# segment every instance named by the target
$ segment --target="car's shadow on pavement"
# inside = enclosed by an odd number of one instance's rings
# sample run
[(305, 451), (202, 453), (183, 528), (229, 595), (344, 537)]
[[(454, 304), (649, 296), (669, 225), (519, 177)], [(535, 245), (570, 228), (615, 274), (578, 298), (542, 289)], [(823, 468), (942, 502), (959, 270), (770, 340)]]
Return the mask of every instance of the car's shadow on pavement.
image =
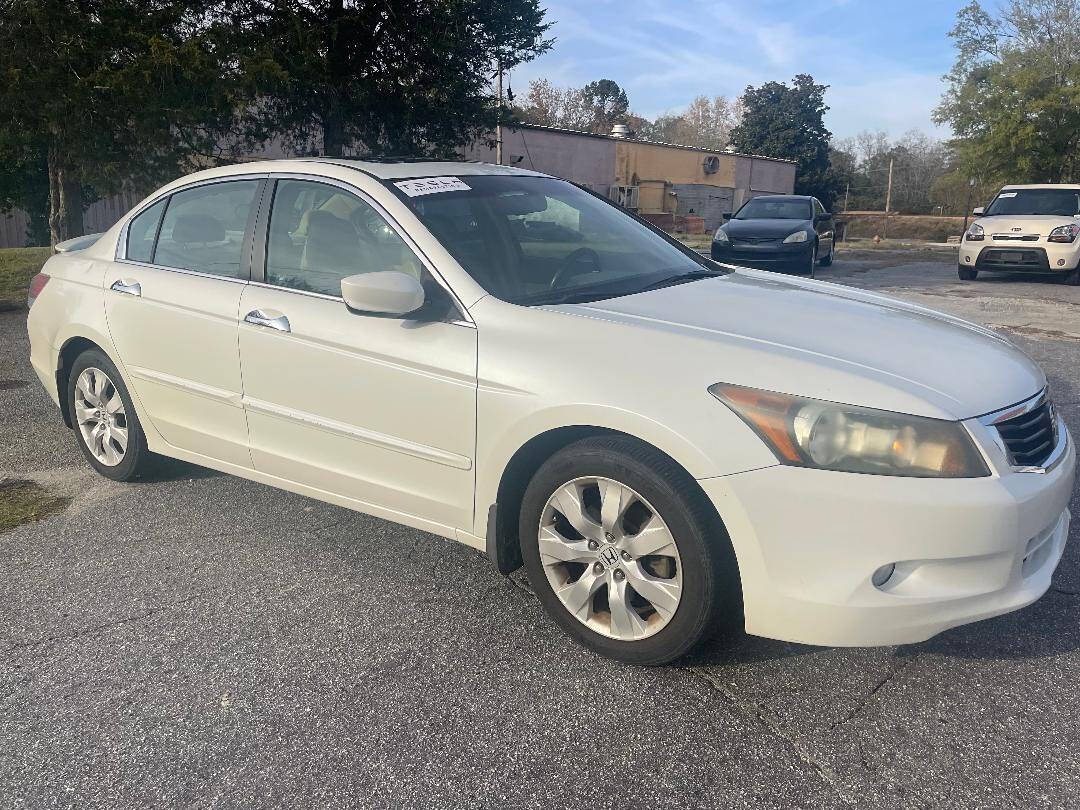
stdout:
[[(942, 657), (979, 660), (1014, 660), (1048, 658), (1070, 653), (1080, 647), (1080, 589), (1055, 581), (1050, 590), (1035, 604), (1019, 611), (948, 630), (924, 642), (887, 648), (899, 658), (929, 654)], [(755, 637), (737, 630), (721, 635), (703, 644), (679, 663), (688, 667), (715, 667), (738, 666), (791, 658), (836, 649)]]
[(211, 469), (176, 459), (160, 456), (154, 456), (153, 462), (144, 474), (140, 475), (138, 481), (146, 483), (162, 483), (183, 480), (202, 479), (220, 476), (225, 474)]

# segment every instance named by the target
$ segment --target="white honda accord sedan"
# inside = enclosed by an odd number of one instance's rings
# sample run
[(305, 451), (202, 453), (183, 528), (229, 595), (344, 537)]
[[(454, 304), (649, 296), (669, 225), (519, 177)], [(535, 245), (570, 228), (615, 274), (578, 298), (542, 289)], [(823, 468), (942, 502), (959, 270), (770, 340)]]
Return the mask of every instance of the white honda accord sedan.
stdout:
[(744, 623), (748, 633), (811, 644), (864, 646), (918, 642), (950, 627), (1021, 608), (1046, 592), (1066, 541), (1077, 453), (1038, 367), (1010, 343), (984, 328), (941, 313), (837, 285), (720, 265), (699, 255), (600, 197), (562, 180), (520, 169), (473, 163), (372, 162), (310, 158), (217, 168), (184, 177), (155, 192), (105, 234), (63, 244), (32, 283), (28, 323), (32, 364), (95, 470), (118, 481), (137, 477), (151, 454), (171, 456), (395, 521), (482, 549), (504, 574), (523, 564), (541, 602), (564, 631), (596, 651), (630, 663), (655, 664), (675, 659), (714, 629)]

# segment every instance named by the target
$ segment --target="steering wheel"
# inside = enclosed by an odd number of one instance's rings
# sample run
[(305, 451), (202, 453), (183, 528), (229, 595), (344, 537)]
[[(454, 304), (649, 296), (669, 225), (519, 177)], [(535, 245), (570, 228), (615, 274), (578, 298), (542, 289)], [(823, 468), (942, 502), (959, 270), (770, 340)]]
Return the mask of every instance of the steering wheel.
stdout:
[(583, 247), (570, 252), (562, 261), (562, 265), (553, 277), (550, 283), (550, 289), (556, 289), (560, 287), (571, 278), (586, 272), (601, 272), (600, 258), (595, 250)]

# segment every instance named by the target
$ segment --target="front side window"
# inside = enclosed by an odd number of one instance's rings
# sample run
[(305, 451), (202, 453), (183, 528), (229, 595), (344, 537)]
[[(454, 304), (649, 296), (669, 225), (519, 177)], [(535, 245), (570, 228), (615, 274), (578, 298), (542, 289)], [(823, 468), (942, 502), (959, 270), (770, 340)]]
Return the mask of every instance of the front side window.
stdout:
[(147, 208), (131, 220), (128, 227), (126, 258), (133, 261), (150, 262), (153, 255), (154, 241), (157, 234), (157, 228), (167, 201), (163, 199)]
[(1029, 216), (1048, 215), (1069, 217), (1080, 215), (1080, 188), (1048, 188), (1044, 189), (1022, 189), (1001, 191), (985, 212), (989, 216), (1005, 215), (1018, 216)]
[(177, 192), (170, 198), (161, 226), (153, 261), (162, 266), (183, 269), (232, 278), (247, 277), (246, 268), (241, 269), (244, 238), (249, 217), (259, 181), (250, 180), (215, 183)]
[(440, 178), (443, 188), (429, 193), (419, 180), (385, 181), (385, 185), (413, 210), (429, 230), (484, 289), (508, 302), (530, 305), (590, 297), (594, 299), (632, 294), (676, 278), (726, 272), (703, 258), (653, 230), (614, 205), (567, 182), (546, 177), (469, 175), (461, 178)]
[(337, 187), (312, 181), (279, 180), (275, 191), (268, 229), (266, 255), (266, 283), (298, 290), (334, 296), (341, 296), (340, 282), (345, 277), (362, 273), (391, 270), (408, 273), (423, 282), (427, 281), (422, 264), (410, 248), (378, 212), (354, 194)]

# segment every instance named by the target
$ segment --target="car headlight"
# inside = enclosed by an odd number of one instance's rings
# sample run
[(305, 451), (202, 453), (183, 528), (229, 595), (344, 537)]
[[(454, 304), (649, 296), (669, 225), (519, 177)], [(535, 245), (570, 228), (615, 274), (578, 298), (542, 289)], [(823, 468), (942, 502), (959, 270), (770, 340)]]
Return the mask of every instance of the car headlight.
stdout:
[(985, 237), (984, 228), (977, 223), (972, 223), (969, 227), (965, 234), (965, 241), (983, 241)]
[(809, 237), (807, 231), (803, 230), (791, 234), (784, 239), (782, 243), (788, 244), (799, 243), (803, 243), (807, 241)]
[(1072, 243), (1080, 234), (1080, 225), (1074, 224), (1068, 224), (1053, 228), (1048, 237), (1048, 242), (1065, 243)]
[(730, 241), (729, 237), (722, 227), (718, 228), (714, 236), (714, 241), (721, 242), (725, 243)]
[(836, 471), (912, 477), (968, 478), (988, 476), (990, 471), (961, 423), (866, 408), (718, 383), (707, 390), (730, 408), (760, 436), (783, 464)]

